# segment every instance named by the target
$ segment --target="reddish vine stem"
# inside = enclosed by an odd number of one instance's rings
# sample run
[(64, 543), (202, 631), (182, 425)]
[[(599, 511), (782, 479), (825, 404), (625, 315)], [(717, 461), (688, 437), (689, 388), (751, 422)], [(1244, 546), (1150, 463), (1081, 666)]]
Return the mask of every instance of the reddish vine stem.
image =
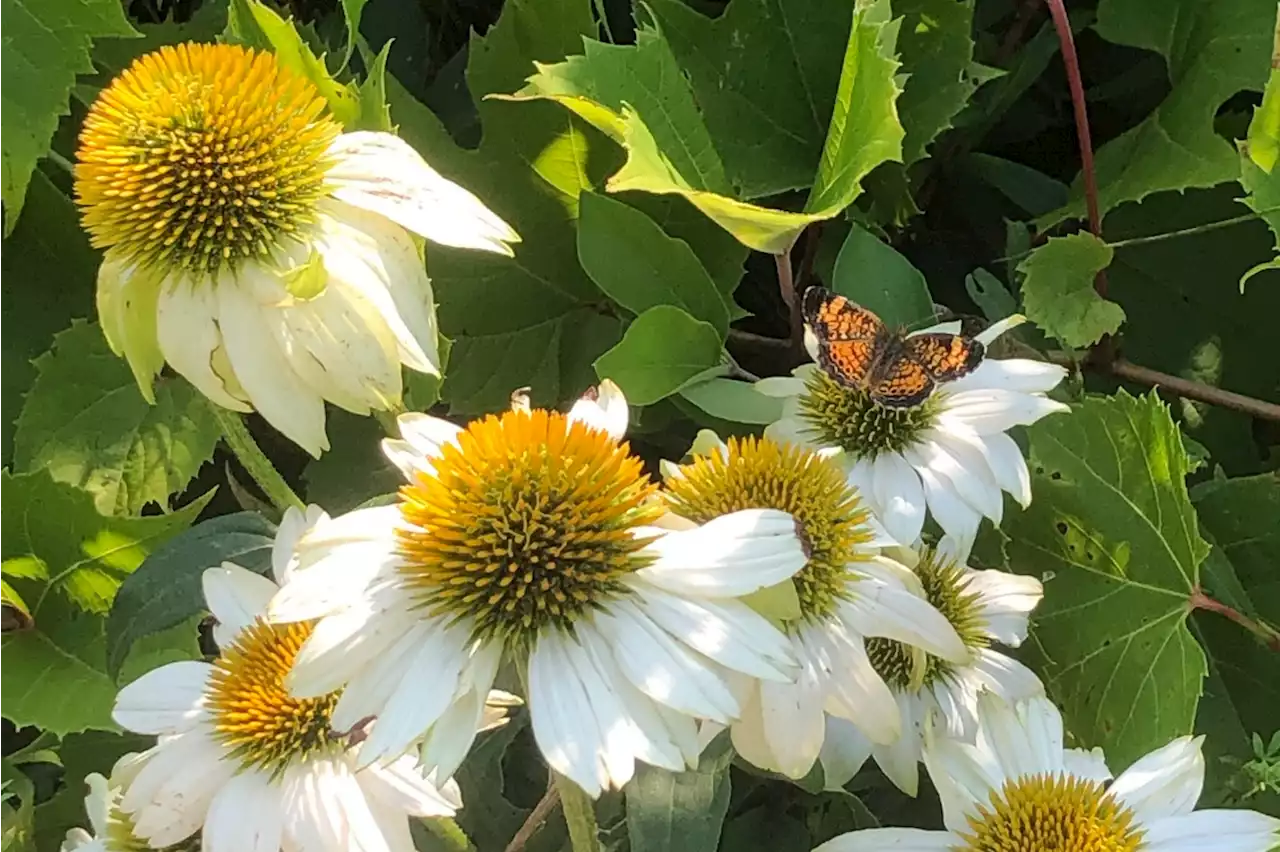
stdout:
[[(1072, 31), (1064, 0), (1045, 0), (1058, 36), (1072, 102), (1075, 125), (1079, 148), (1089, 227), (1092, 234), (1101, 241), (1102, 232), (1096, 173), (1084, 89)], [(1091, 350), (1091, 360), (1109, 363), (1116, 358), (1113, 340), (1108, 336), (1101, 339)], [(1100, 297), (1107, 298), (1108, 286), (1105, 270), (1100, 270), (1095, 277), (1095, 290)]]
[(1271, 650), (1280, 652), (1280, 632), (1270, 626), (1254, 620), (1235, 609), (1205, 594), (1200, 588), (1196, 588), (1190, 596), (1188, 601), (1192, 609), (1201, 609), (1219, 614), (1242, 627), (1259, 638)]

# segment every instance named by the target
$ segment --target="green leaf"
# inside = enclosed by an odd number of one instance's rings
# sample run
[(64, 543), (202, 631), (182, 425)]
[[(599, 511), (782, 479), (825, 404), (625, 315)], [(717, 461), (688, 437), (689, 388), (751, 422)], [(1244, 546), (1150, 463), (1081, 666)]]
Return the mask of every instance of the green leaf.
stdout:
[(556, 101), (607, 133), (627, 151), (627, 161), (607, 182), (609, 192), (634, 191), (682, 195), (747, 246), (765, 252), (787, 251), (805, 225), (835, 216), (856, 198), (862, 178), (883, 161), (901, 158), (902, 129), (894, 103), (899, 92), (893, 55), (896, 27), (887, 23), (887, 6), (881, 2), (854, 12), (826, 138), (805, 212), (795, 213), (761, 207), (737, 198), (717, 144), (703, 118), (703, 110), (662, 32), (642, 26), (634, 46), (607, 45), (586, 38), (584, 54), (554, 65), (541, 66), (512, 100), (547, 99)]
[[(388, 132), (394, 131), (387, 99), (386, 82), (386, 68), (392, 42), (388, 42), (383, 48), (370, 62), (365, 80), (360, 85), (358, 91), (360, 113), (349, 129)], [(354, 0), (362, 4), (368, 0)]]
[(1205, 670), (1205, 657), (1187, 628), (1188, 598), (1199, 582), (1199, 568), (1210, 548), (1197, 532), (1196, 517), (1186, 490), (1187, 459), (1177, 427), (1156, 395), (1136, 399), (1121, 390), (1115, 397), (1090, 397), (1067, 414), (1048, 417), (1028, 429), (1035, 500), (1025, 512), (1005, 518), (1010, 563), (1015, 570), (1045, 579), (1045, 597), (1035, 616), (1031, 656), (1050, 694), (1060, 704), (1068, 727), (1085, 746), (1103, 745), (1116, 771), (1154, 748), (1191, 731)]
[(321, 506), (332, 515), (352, 510), (374, 497), (396, 492), (404, 481), (401, 472), (387, 460), (381, 449), (381, 441), (386, 435), (377, 420), (339, 411), (330, 411), (326, 427), (332, 448), (319, 458), (309, 462), (303, 473), (307, 502)]
[(291, 20), (286, 20), (258, 0), (230, 0), (227, 27), (223, 34), (223, 41), (274, 52), (279, 64), (311, 82), (326, 101), (333, 117), (345, 126), (354, 125), (361, 116), (360, 96), (356, 86), (339, 83), (328, 71), (322, 57), (317, 57), (300, 35)]
[(54, 347), (36, 362), (38, 375), (19, 417), (15, 439), (14, 468), (19, 472), (44, 469), (55, 479), (93, 492), (98, 510), (106, 514), (137, 515), (149, 501), (166, 507), (169, 496), (184, 489), (204, 462), (210, 459), (221, 432), (205, 398), (182, 378), (163, 377), (155, 385), (156, 405), (150, 405), (142, 398), (128, 364), (111, 352), (98, 326), (78, 322), (55, 338)]
[(1214, 480), (1200, 484), (1190, 492), (1201, 522), (1233, 567), (1242, 589), (1247, 594), (1260, 615), (1275, 625), (1280, 625), (1280, 524), (1280, 475), (1273, 472), (1254, 476)]
[[(343, 67), (347, 66), (359, 38), (360, 23), (364, 7), (369, 0), (341, 0), (347, 38), (345, 54), (342, 63)], [(389, 43), (383, 47), (382, 53), (385, 54), (389, 48)], [(383, 61), (385, 69), (385, 55)]]
[(513, 104), (484, 99), (485, 95), (517, 89), (535, 61), (555, 61), (581, 46), (582, 36), (595, 30), (588, 0), (550, 0), (536, 4), (507, 3), (499, 20), (483, 37), (473, 37), (468, 53), (467, 80), (485, 131), (476, 150), (459, 149), (440, 121), (393, 80), (388, 81), (388, 99), (402, 135), (439, 171), (473, 191), (522, 235), (515, 258), (430, 246), (426, 263), (434, 283), (442, 332), (455, 342), (443, 395), (455, 413), (473, 413), (508, 408), (512, 390), (530, 385), (534, 405), (553, 405), (579, 395), (595, 379), (589, 364), (620, 339), (621, 321), (603, 312), (604, 297), (578, 264), (575, 230), (579, 192), (601, 182), (611, 165), (608, 141), (578, 118), (548, 103)]
[[(1280, 252), (1280, 171), (1274, 170), (1269, 173), (1258, 167), (1252, 159), (1242, 154), (1240, 182), (1247, 194), (1240, 200), (1261, 217), (1273, 232), (1275, 250)], [(1254, 267), (1239, 281), (1242, 292), (1247, 279), (1258, 272), (1258, 268)], [(1277, 260), (1274, 256), (1269, 263), (1274, 266)]]
[[(1240, 0), (1206, 3), (1201, 0), (1103, 0), (1098, 5), (1097, 33), (1111, 42), (1155, 51), (1164, 56), (1172, 86), (1164, 101), (1140, 123), (1098, 149), (1096, 163), (1100, 207), (1104, 214), (1126, 201), (1140, 200), (1156, 192), (1213, 186), (1239, 178), (1239, 159), (1231, 144), (1216, 132), (1213, 121), (1223, 103), (1242, 90), (1261, 91), (1266, 81), (1272, 47), (1272, 27), (1263, 23), (1276, 20), (1275, 0)], [(1085, 207), (1079, 178), (1073, 186), (1073, 202), (1038, 221), (1040, 230), (1066, 219), (1083, 217)]]
[(632, 852), (702, 852), (717, 848), (730, 797), (730, 768), (734, 753), (727, 735), (721, 735), (701, 754), (697, 768), (677, 773), (642, 764), (638, 765), (634, 777), (624, 788), (627, 828)]
[(1270, 175), (1280, 155), (1280, 4), (1278, 4), (1273, 41), (1270, 70), (1263, 91), (1262, 104), (1255, 109), (1247, 134), (1247, 154), (1258, 168)]
[(756, 392), (752, 384), (724, 378), (713, 378), (708, 381), (690, 385), (679, 391), (680, 396), (692, 403), (700, 409), (713, 417), (738, 423), (766, 425), (782, 418), (782, 400)]
[(2, 136), (4, 235), (10, 235), (21, 211), (27, 188), (37, 161), (48, 151), (60, 117), (68, 113), (69, 96), (77, 74), (93, 72), (90, 49), (95, 38), (136, 36), (118, 0), (3, 0), (0, 11), (5, 27), (3, 61)]
[(733, 300), (733, 295), (743, 278), (744, 264), (750, 252), (748, 248), (706, 216), (688, 200), (678, 195), (655, 195), (641, 192), (621, 193), (616, 196), (648, 215), (670, 236), (684, 241), (692, 248), (700, 263), (715, 283), (729, 311), (731, 320), (748, 315)]
[(204, 0), (190, 17), (181, 22), (173, 19), (177, 17), (175, 9), (170, 19), (154, 24), (143, 23), (135, 26), (142, 37), (128, 40), (110, 39), (95, 42), (93, 52), (93, 61), (99, 73), (93, 77), (84, 80), (78, 90), (78, 97), (86, 103), (91, 102), (87, 90), (103, 88), (116, 76), (125, 70), (134, 60), (163, 46), (185, 41), (212, 42), (225, 30), (228, 14), (228, 0)]
[(837, 256), (832, 277), (832, 289), (874, 312), (890, 327), (910, 327), (919, 325), (933, 318), (933, 302), (924, 276), (904, 257), (891, 247), (860, 226), (853, 225)]
[[(1108, 270), (1109, 297), (1125, 307), (1127, 316), (1123, 332), (1124, 357), (1143, 366), (1272, 402), (1280, 402), (1276, 384), (1274, 332), (1263, 319), (1280, 315), (1280, 272), (1267, 272), (1242, 294), (1237, 283), (1245, 271), (1273, 255), (1274, 238), (1263, 223), (1255, 221), (1155, 242), (1119, 247)], [(1107, 235), (1115, 242), (1202, 226), (1240, 215), (1237, 186), (1229, 185), (1209, 190), (1163, 194), (1138, 205), (1125, 205), (1107, 217)], [(1232, 475), (1255, 473), (1263, 469), (1252, 418), (1233, 410), (1180, 399), (1173, 404), (1183, 430), (1208, 448), (1215, 462)]]
[(37, 375), (32, 361), (51, 347), (55, 334), (69, 326), (73, 317), (90, 317), (94, 307), (94, 286), (99, 259), (78, 223), (78, 215), (72, 202), (39, 170), (33, 175), (21, 220), (11, 237), (4, 240), (0, 257), (0, 277), (5, 282), (0, 349), (3, 357), (0, 406), (3, 411), (4, 459), (7, 464), (12, 454), (12, 434), (24, 396)]
[(1022, 295), (1026, 316), (1046, 332), (1071, 348), (1082, 348), (1090, 346), (1106, 335), (1116, 333), (1125, 319), (1125, 311), (1117, 304), (1098, 295), (1094, 287), (1095, 275), (1111, 263), (1113, 254), (1110, 247), (1091, 234), (1082, 232), (1068, 237), (1052, 238), (1034, 250), (1017, 268), (1023, 276)]
[(595, 366), (600, 379), (613, 379), (633, 405), (649, 405), (678, 391), (684, 384), (705, 371), (718, 365), (722, 349), (720, 338), (715, 328), (708, 323), (695, 319), (681, 309), (667, 305), (660, 305), (645, 311), (630, 325), (619, 343), (596, 360)]
[(991, 322), (996, 322), (1017, 312), (1017, 302), (1003, 282), (985, 269), (977, 268), (965, 278), (966, 292), (982, 312), (984, 317)]
[(100, 731), (89, 731), (68, 736), (63, 739), (58, 750), (64, 769), (62, 786), (52, 798), (41, 803), (37, 810), (37, 849), (41, 852), (58, 852), (68, 830), (75, 827), (86, 827), (88, 820), (84, 804), (87, 789), (84, 780), (88, 774), (96, 772), (108, 777), (116, 761), (127, 753), (144, 751), (155, 743), (152, 738), (131, 734), (123, 734)]
[(910, 73), (897, 104), (905, 134), (902, 160), (908, 166), (924, 158), (930, 143), (952, 125), (952, 121), (966, 106), (978, 83), (971, 71), (973, 51), (973, 1), (957, 2), (953, 0), (894, 0), (892, 6), (893, 16), (903, 18), (897, 43), (903, 65)]
[(679, 66), (686, 76), (729, 181), (741, 199), (757, 198), (810, 187), (824, 146), (852, 21), (847, 4), (813, 0), (732, 0), (718, 18), (711, 19), (691, 8), (682, 0), (655, 0), (647, 5)]
[(135, 644), (143, 638), (183, 623), (206, 609), (201, 578), (205, 570), (229, 562), (260, 574), (270, 574), (275, 527), (256, 513), (241, 512), (215, 518), (192, 527), (158, 547), (122, 584), (106, 622), (106, 669), (113, 675), (118, 673)]
[(667, 234), (643, 212), (606, 196), (585, 192), (581, 196), (580, 220), (577, 237), (578, 253), (582, 266), (604, 293), (634, 314), (641, 314), (651, 307), (664, 304), (679, 307), (693, 317), (711, 323), (723, 341), (728, 329), (729, 315), (720, 292), (688, 244)]

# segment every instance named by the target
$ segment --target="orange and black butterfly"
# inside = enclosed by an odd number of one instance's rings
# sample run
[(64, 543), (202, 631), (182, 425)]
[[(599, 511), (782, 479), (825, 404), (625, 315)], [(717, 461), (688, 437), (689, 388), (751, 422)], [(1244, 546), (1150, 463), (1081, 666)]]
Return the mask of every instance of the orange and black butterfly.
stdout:
[(902, 330), (890, 330), (874, 313), (842, 296), (820, 287), (811, 287), (804, 294), (802, 307), (804, 318), (818, 340), (818, 362), (825, 372), (841, 385), (863, 391), (875, 402), (886, 407), (904, 408), (919, 405), (929, 396), (938, 382), (956, 379), (973, 371), (984, 357), (984, 344), (967, 336), (944, 333), (922, 333), (909, 336)]

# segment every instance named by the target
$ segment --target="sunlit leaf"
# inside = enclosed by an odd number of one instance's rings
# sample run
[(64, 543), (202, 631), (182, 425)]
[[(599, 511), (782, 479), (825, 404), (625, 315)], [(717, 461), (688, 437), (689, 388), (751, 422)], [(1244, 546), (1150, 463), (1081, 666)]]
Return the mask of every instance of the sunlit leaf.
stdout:
[(679, 390), (681, 386), (718, 364), (721, 352), (721, 342), (714, 326), (691, 316), (679, 308), (669, 305), (659, 305), (646, 310), (627, 329), (620, 343), (596, 359), (595, 366), (601, 379), (611, 379), (619, 385), (630, 402), (639, 405), (651, 404)]
[(1095, 289), (1095, 275), (1110, 264), (1113, 254), (1111, 248), (1088, 232), (1052, 239), (1034, 250), (1017, 268), (1023, 276), (1022, 293), (1025, 315), (1047, 333), (1072, 348), (1088, 347), (1106, 335), (1114, 334), (1125, 320), (1125, 311), (1121, 306), (1100, 296)]

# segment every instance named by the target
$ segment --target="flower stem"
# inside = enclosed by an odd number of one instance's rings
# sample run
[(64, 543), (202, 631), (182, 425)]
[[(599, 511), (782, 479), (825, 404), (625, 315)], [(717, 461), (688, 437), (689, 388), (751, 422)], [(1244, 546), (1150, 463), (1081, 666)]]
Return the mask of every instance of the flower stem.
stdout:
[(1251, 633), (1271, 650), (1280, 652), (1280, 632), (1264, 622), (1254, 620), (1235, 609), (1205, 594), (1201, 589), (1197, 588), (1193, 592), (1189, 600), (1191, 607), (1217, 613), (1236, 623)]
[(426, 828), (452, 852), (476, 852), (476, 848), (463, 830), (453, 818), (441, 817), (443, 818), (430, 818), (422, 820)]
[(283, 513), (290, 507), (305, 509), (305, 505), (277, 470), (252, 437), (239, 414), (215, 404), (210, 404), (227, 444), (254, 481), (258, 484), (272, 504)]
[(563, 810), (570, 837), (573, 852), (600, 852), (598, 837), (598, 828), (595, 816), (593, 802), (579, 786), (569, 779), (555, 772), (555, 785), (559, 792)]

